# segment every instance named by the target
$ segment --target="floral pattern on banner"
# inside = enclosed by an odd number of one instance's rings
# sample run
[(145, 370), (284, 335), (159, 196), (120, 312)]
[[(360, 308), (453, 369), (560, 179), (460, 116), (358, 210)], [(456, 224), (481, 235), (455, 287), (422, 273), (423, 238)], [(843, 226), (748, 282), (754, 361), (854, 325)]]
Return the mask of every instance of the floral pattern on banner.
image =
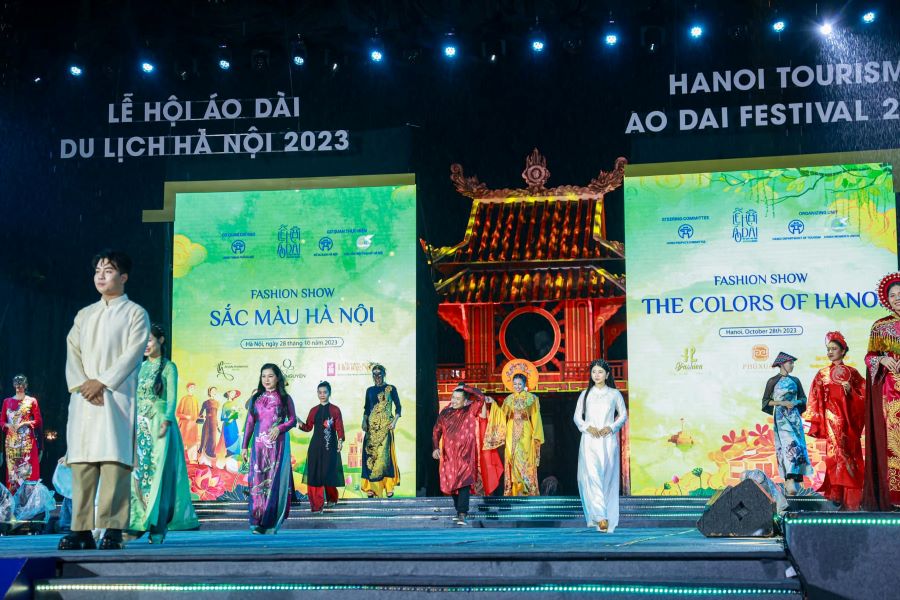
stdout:
[(236, 487), (241, 486), (246, 487), (248, 483), (246, 474), (232, 472), (205, 465), (189, 463), (187, 467), (191, 490), (191, 494), (201, 501), (206, 501), (219, 499), (223, 496), (235, 491)]
[[(731, 430), (721, 435), (722, 445), (718, 451), (709, 453), (709, 458), (716, 464), (716, 470), (712, 472), (706, 471), (701, 467), (693, 467), (682, 473), (673, 474), (670, 480), (660, 483), (652, 493), (663, 495), (711, 496), (718, 489), (739, 484), (742, 471), (756, 469), (762, 471), (776, 483), (784, 483), (779, 475), (776, 462), (773, 429), (770, 424), (758, 423), (749, 429)], [(807, 437), (806, 441), (811, 462), (815, 471), (815, 475), (804, 479), (805, 494), (818, 489), (823, 482), (825, 469), (825, 441)], [(808, 423), (803, 424), (808, 434)], [(650, 490), (644, 490), (643, 493), (650, 493)]]

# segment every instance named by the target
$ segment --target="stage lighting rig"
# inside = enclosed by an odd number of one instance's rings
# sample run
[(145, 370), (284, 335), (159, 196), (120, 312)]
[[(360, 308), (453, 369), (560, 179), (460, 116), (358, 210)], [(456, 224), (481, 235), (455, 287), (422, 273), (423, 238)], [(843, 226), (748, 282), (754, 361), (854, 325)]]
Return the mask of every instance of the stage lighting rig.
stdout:
[(290, 50), (291, 62), (294, 67), (300, 68), (306, 65), (308, 58), (308, 54), (307, 47), (302, 37), (298, 33), (291, 42), (290, 45)]

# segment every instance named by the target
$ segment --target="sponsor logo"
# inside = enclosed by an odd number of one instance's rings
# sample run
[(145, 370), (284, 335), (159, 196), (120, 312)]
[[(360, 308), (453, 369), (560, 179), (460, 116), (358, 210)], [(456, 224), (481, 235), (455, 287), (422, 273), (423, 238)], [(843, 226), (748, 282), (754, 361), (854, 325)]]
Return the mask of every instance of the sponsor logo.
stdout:
[(233, 254), (244, 254), (246, 247), (246, 243), (242, 240), (238, 239), (231, 243), (231, 250)]
[(686, 223), (681, 225), (678, 229), (678, 237), (681, 239), (691, 239), (694, 234), (694, 228), (689, 224)]
[(752, 357), (754, 361), (760, 362), (764, 362), (769, 359), (770, 353), (768, 346), (760, 344), (752, 346)]
[(366, 235), (362, 235), (357, 238), (356, 243), (357, 248), (363, 250), (370, 248), (372, 246), (374, 234), (368, 234)]
[(334, 243), (332, 238), (326, 236), (319, 239), (318, 243), (318, 247), (320, 251), (325, 252), (332, 250)]
[(282, 370), (286, 380), (289, 382), (295, 380), (306, 378), (306, 374), (299, 371), (300, 370), (295, 370), (295, 365), (292, 359), (286, 357), (282, 362)]
[(696, 349), (693, 345), (685, 348), (683, 352), (675, 364), (675, 370), (677, 373), (693, 371), (699, 371), (703, 370), (703, 365), (697, 357), (696, 354)]
[(763, 344), (757, 344), (752, 346), (751, 351), (752, 362), (747, 362), (742, 365), (742, 370), (769, 370), (769, 366), (770, 350), (768, 346)]
[(371, 376), (371, 368), (373, 363), (367, 362), (344, 361), (326, 362), (326, 372), (328, 377), (353, 376), (362, 375)]
[(248, 365), (235, 364), (225, 361), (219, 361), (216, 366), (217, 379), (222, 379), (229, 382), (234, 380), (234, 372), (249, 368)]
[(849, 226), (849, 216), (836, 216), (829, 220), (827, 227), (828, 230), (833, 233), (840, 234), (846, 232)]
[(759, 231), (758, 222), (758, 212), (754, 209), (747, 209), (746, 211), (740, 207), (735, 207), (732, 213), (732, 238), (737, 243), (753, 243), (758, 242)]
[(793, 235), (797, 235), (802, 234), (805, 229), (805, 225), (803, 221), (799, 219), (792, 219), (788, 224), (788, 231)]

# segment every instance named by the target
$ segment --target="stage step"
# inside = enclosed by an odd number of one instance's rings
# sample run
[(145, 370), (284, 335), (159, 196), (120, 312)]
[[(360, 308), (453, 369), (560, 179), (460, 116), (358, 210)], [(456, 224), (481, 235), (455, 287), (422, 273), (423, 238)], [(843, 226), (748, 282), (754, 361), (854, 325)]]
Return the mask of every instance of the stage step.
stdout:
[[(388, 522), (392, 528), (456, 528), (451, 518), (456, 515), (449, 497), (420, 497), (383, 499), (346, 499), (322, 513), (312, 514), (306, 501), (292, 502), (290, 515), (283, 525), (284, 529), (375, 529), (385, 527)], [(556, 496), (552, 497), (472, 497), (468, 524), (473, 527), (585, 527), (580, 498)], [(620, 498), (620, 527), (693, 527), (705, 508), (708, 498), (686, 497), (651, 497), (632, 496)], [(247, 505), (243, 502), (197, 502), (195, 506), (203, 529), (247, 529)], [(821, 510), (830, 505), (820, 498), (791, 499), (792, 510)]]
[(256, 536), (237, 531), (173, 532), (161, 547), (131, 543), (124, 552), (110, 553), (95, 551), (61, 555), (58, 579), (37, 581), (37, 599), (154, 598), (214, 598), (262, 595), (273, 598), (353, 597), (358, 598), (414, 598), (431, 591), (476, 598), (514, 597), (524, 594), (529, 598), (558, 598), (580, 592), (599, 596), (639, 598), (734, 598), (801, 598), (800, 581), (786, 576), (790, 563), (779, 539), (704, 539), (696, 529), (666, 528), (619, 529), (611, 535), (587, 529), (508, 529), (405, 530), (387, 529), (362, 531), (286, 531), (274, 536)]

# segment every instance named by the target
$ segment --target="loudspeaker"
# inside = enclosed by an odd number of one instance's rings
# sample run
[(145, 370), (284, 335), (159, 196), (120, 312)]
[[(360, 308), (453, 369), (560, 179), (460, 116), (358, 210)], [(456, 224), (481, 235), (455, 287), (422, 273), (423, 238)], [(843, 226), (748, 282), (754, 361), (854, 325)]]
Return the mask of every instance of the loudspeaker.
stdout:
[(755, 481), (748, 479), (735, 486), (730, 486), (722, 490), (710, 499), (703, 514), (696, 525), (703, 535), (709, 537), (770, 537), (775, 535), (774, 526), (775, 502), (768, 492)]

